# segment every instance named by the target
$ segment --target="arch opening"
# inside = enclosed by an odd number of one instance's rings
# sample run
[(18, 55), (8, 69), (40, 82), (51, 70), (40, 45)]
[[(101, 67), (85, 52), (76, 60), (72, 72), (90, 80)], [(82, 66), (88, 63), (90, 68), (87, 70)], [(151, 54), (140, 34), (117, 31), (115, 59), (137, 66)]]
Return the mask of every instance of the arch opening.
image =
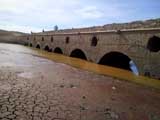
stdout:
[(49, 48), (48, 44), (47, 46), (45, 46), (44, 50), (49, 52), (53, 51)]
[(40, 46), (41, 45), (37, 44), (36, 48), (40, 49)]
[(31, 48), (33, 46), (31, 42), (30, 45)]
[(86, 56), (83, 51), (79, 49), (76, 49), (72, 51), (70, 55), (70, 57), (73, 57), (82, 59), (87, 60)]
[(147, 49), (148, 49), (152, 52), (158, 52), (160, 49), (160, 38), (156, 36), (154, 36), (150, 38), (147, 45)]
[(91, 44), (91, 46), (97, 46), (98, 41), (97, 37), (94, 36), (92, 39)]
[(44, 37), (42, 37), (42, 41), (44, 41)]
[(62, 50), (60, 49), (62, 48), (57, 47), (56, 49), (55, 47), (54, 53), (63, 54)]
[(51, 38), (51, 42), (53, 42), (53, 35)]
[(137, 75), (139, 74), (138, 70), (134, 62), (126, 55), (122, 53), (118, 52), (112, 52), (105, 54), (100, 60), (98, 64), (105, 65), (106, 65), (119, 68), (131, 71), (132, 72)]
[(68, 37), (66, 37), (66, 43), (67, 45), (70, 41), (70, 38)]

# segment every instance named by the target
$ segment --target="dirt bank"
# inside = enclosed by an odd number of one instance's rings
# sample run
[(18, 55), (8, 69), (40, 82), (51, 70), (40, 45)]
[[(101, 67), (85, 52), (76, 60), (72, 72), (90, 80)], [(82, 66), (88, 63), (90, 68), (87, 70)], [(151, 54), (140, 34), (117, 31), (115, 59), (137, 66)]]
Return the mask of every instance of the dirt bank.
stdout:
[(4, 44), (0, 49), (0, 53), (1, 57), (0, 62), (0, 119), (3, 120), (47, 120), (159, 120), (160, 118), (160, 92), (158, 89), (154, 89), (128, 82), (119, 80), (111, 77), (100, 75), (90, 72), (75, 68), (65, 64), (56, 62), (33, 55), (35, 51), (21, 46), (10, 45), (10, 47), (4, 47)]

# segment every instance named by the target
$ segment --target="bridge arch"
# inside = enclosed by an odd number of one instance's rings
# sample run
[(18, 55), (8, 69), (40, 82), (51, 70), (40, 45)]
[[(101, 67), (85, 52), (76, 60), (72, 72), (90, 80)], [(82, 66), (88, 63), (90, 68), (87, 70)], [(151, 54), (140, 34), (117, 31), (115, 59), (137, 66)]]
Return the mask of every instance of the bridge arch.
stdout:
[(54, 53), (63, 54), (63, 52), (61, 48), (60, 47), (57, 47), (54, 49)]
[(158, 52), (160, 49), (160, 37), (154, 36), (150, 38), (149, 39), (147, 44), (147, 48), (152, 52)]
[(102, 57), (98, 63), (98, 64), (105, 65), (106, 65), (119, 68), (131, 71), (136, 74), (140, 74), (138, 72), (138, 70), (135, 64), (131, 58), (130, 58), (126, 55), (120, 52), (114, 51), (107, 53)]
[(34, 45), (31, 43), (28, 45), (31, 47)]
[(47, 44), (44, 48), (45, 51), (50, 52), (52, 51)]
[(41, 48), (39, 43), (38, 45), (37, 43), (36, 48), (40, 49)]
[(75, 49), (71, 52), (70, 57), (73, 57), (82, 59), (87, 60), (87, 58), (84, 52), (80, 49)]

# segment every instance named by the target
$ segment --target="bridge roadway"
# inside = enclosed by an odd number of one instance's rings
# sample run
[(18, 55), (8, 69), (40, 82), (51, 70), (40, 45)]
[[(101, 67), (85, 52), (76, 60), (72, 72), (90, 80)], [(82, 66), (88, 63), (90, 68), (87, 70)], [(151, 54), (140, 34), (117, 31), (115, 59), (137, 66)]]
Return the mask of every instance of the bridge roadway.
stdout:
[[(160, 89), (155, 89), (155, 88), (121, 80), (117, 78), (106, 76), (73, 67), (63, 63), (60, 63), (62, 58), (58, 55), (51, 56), (50, 53), (34, 50), (27, 47), (15, 45), (0, 44), (0, 57), (1, 55), (0, 64), (0, 120), (159, 120), (160, 118)], [(73, 59), (77, 61), (77, 65), (82, 66), (84, 62), (80, 62), (78, 59), (72, 58), (66, 58), (65, 60), (72, 61)], [(46, 58), (53, 58), (58, 61), (54, 61)], [(101, 66), (94, 69), (100, 70)]]

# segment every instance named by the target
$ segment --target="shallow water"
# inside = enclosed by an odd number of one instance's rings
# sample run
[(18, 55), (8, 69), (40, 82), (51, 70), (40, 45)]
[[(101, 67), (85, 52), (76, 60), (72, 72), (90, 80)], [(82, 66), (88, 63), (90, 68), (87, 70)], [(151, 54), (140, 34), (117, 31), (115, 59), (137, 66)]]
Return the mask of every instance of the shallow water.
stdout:
[[(101, 74), (118, 78), (123, 80), (127, 80), (133, 82), (149, 86), (156, 88), (160, 88), (160, 82), (157, 80), (151, 79), (146, 77), (134, 75), (132, 72), (117, 68), (115, 68), (108, 66), (100, 65), (83, 60), (75, 58), (73, 58), (58, 54), (46, 52), (42, 50), (32, 48), (18, 45), (6, 44), (0, 44), (0, 53), (1, 57), (0, 62), (0, 66), (11, 66), (15, 67), (18, 66), (22, 66), (29, 67), (36, 64), (46, 62), (43, 58), (48, 59), (57, 62), (66, 64), (89, 71), (93, 72), (97, 74)], [(36, 62), (35, 60), (36, 57)], [(49, 62), (51, 61), (46, 61)], [(34, 60), (33, 58), (34, 56)]]

